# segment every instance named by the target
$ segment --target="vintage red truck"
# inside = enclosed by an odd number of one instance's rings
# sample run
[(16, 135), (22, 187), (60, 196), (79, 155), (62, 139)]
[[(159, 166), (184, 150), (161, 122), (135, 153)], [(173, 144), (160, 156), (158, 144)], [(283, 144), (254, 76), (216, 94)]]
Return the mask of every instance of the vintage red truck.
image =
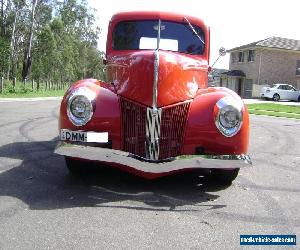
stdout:
[(249, 117), (248, 112), (241, 98), (234, 92), (226, 88), (216, 87), (208, 87), (208, 81), (210, 46), (210, 30), (200, 18), (173, 13), (136, 11), (115, 14), (111, 19), (108, 29), (106, 52), (106, 82), (94, 79), (80, 80), (68, 89), (61, 103), (59, 122), (60, 142), (55, 152), (65, 156), (67, 166), (71, 172), (76, 173), (83, 168), (88, 168), (90, 161), (98, 161), (144, 177), (152, 179), (184, 170), (197, 169), (210, 169), (211, 175), (221, 181), (231, 183), (236, 177), (240, 168), (252, 164), (248, 155), (249, 131)]

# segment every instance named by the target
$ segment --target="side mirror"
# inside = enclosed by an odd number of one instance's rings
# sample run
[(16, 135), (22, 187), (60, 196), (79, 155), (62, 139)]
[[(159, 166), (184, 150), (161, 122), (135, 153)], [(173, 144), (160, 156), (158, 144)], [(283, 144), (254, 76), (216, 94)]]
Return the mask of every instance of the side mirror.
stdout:
[(226, 54), (226, 49), (223, 47), (222, 46), (219, 50), (219, 56), (225, 56)]
[(217, 61), (218, 61), (221, 56), (225, 56), (226, 54), (226, 49), (223, 47), (222, 46), (219, 50), (219, 56), (218, 57), (212, 65), (211, 68), (213, 68), (213, 67)]

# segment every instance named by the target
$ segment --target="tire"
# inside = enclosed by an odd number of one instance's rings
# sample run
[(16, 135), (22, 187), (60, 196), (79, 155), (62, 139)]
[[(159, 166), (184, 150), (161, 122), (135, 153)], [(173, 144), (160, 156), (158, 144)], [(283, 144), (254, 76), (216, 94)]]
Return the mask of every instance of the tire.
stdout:
[(298, 102), (300, 102), (300, 94), (298, 97)]
[(68, 169), (70, 174), (74, 176), (79, 177), (85, 174), (86, 172), (86, 170), (83, 165), (83, 162), (80, 161), (70, 157), (65, 157), (65, 159), (66, 165)]
[(280, 95), (276, 93), (274, 94), (272, 99), (274, 100), (272, 101), (279, 101), (280, 99)]
[(222, 169), (211, 169), (211, 174), (210, 172), (211, 179), (218, 182), (219, 183), (223, 184), (230, 185), (232, 182), (238, 175), (240, 169), (238, 168), (236, 169), (232, 169), (228, 170)]

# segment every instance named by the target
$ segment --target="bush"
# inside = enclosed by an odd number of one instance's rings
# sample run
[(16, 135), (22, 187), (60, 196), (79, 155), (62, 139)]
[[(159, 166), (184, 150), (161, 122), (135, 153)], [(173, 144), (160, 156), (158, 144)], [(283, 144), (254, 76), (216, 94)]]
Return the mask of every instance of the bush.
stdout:
[(9, 84), (8, 86), (5, 86), (4, 92), (11, 93), (16, 93), (16, 91), (14, 87), (12, 87), (14, 86)]

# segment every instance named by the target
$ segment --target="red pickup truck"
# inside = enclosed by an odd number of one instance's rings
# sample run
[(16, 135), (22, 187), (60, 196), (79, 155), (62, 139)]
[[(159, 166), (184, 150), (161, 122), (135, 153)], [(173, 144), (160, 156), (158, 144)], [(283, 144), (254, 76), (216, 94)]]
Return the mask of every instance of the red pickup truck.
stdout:
[(249, 137), (249, 118), (247, 109), (239, 96), (228, 88), (208, 87), (209, 58), (210, 50), (210, 30), (200, 18), (172, 13), (143, 12), (127, 12), (115, 14), (109, 24), (106, 51), (106, 67), (107, 78), (106, 82), (94, 79), (81, 80), (71, 86), (66, 93), (61, 103), (59, 123), (60, 137), (61, 141), (56, 149), (57, 153), (65, 156), (67, 166), (73, 174), (88, 168), (90, 161), (104, 162), (109, 165), (150, 179), (172, 174), (179, 171), (202, 168), (209, 169), (213, 177), (220, 181), (229, 183), (236, 178), (239, 168), (252, 165), (247, 153)]

